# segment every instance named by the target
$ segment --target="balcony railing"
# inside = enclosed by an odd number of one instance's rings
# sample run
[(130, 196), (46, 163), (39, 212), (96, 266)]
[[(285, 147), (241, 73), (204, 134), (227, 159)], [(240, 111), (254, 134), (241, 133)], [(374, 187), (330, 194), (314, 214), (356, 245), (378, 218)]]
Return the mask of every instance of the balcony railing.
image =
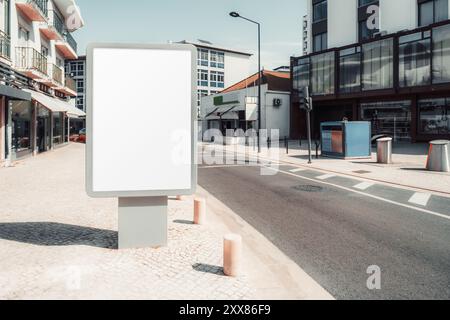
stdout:
[(52, 79), (59, 84), (63, 85), (63, 70), (59, 67), (53, 64), (49, 64), (49, 67), (51, 70)]
[(62, 36), (64, 35), (66, 31), (63, 19), (53, 10), (49, 10), (48, 15), (48, 19), (49, 19), (48, 23), (50, 27), (52, 27)]
[(65, 80), (65, 87), (75, 92), (77, 91), (76, 87), (76, 83), (75, 80), (68, 75), (66, 75)]
[(77, 43), (76, 41), (71, 34), (67, 32), (65, 35), (65, 40), (76, 53), (77, 51)]
[(27, 2), (30, 4), (34, 5), (36, 7), (46, 16), (48, 16), (48, 0), (28, 0)]
[(11, 56), (10, 51), (10, 47), (11, 45), (10, 36), (5, 33), (2, 31), (0, 31), (0, 56), (9, 60)]
[(34, 70), (39, 72), (45, 75), (48, 75), (48, 65), (47, 58), (39, 52), (33, 48), (27, 47), (16, 47), (16, 68), (24, 70)]

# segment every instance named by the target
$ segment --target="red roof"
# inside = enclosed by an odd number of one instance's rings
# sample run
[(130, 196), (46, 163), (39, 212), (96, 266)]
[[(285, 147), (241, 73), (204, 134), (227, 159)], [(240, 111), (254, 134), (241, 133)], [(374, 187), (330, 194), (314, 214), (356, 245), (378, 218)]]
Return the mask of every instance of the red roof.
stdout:
[[(291, 87), (290, 78), (290, 73), (286, 72), (281, 72), (264, 70), (262, 79), (261, 84), (268, 84), (268, 89), (274, 91), (284, 91), (289, 92)], [(221, 91), (221, 93), (226, 93), (243, 89), (257, 86), (259, 81), (259, 74), (255, 72), (255, 74)]]

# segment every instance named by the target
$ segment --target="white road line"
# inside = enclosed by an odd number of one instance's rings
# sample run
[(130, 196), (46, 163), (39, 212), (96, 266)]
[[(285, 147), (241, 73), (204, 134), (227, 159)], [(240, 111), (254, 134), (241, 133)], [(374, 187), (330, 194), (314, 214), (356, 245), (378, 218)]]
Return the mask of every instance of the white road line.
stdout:
[(305, 180), (309, 181), (316, 182), (326, 185), (338, 188), (358, 194), (362, 195), (378, 200), (388, 203), (406, 208), (425, 213), (438, 217), (448, 220), (450, 220), (450, 216), (442, 214), (429, 210), (420, 208), (413, 206), (386, 199), (367, 193), (359, 191), (335, 184), (323, 181), (318, 181), (315, 179), (305, 177), (294, 174), (286, 171), (278, 170), (278, 172)]
[(290, 172), (295, 173), (306, 171), (306, 169), (299, 168), (295, 168), (297, 169), (290, 170)]
[(369, 182), (363, 182), (353, 187), (356, 189), (364, 191), (375, 185), (375, 183)]
[(420, 193), (416, 193), (409, 199), (409, 203), (410, 203), (422, 206), (427, 206), (429, 201), (431, 197), (431, 194)]
[(337, 176), (333, 174), (327, 174), (325, 175), (324, 175), (317, 177), (317, 179), (322, 180), (326, 180)]

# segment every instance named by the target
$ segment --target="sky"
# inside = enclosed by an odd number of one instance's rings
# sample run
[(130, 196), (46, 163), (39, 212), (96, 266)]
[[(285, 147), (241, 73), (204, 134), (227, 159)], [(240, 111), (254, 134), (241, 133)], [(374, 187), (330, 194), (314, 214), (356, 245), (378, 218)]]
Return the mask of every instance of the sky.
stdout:
[[(201, 39), (209, 41), (219, 46), (252, 53), (257, 53), (257, 26), (240, 19), (236, 19), (229, 16), (229, 12), (237, 11), (242, 15), (262, 23), (262, 47), (261, 52), (262, 66), (266, 69), (272, 69), (282, 65), (289, 65), (289, 57), (293, 55), (300, 55), (302, 48), (302, 18), (306, 12), (306, 0), (186, 0), (76, 0), (86, 24), (85, 27), (73, 34), (78, 43), (78, 53), (83, 56), (87, 44), (91, 42), (159, 43), (165, 43), (169, 41), (192, 40)], [(257, 71), (256, 56), (252, 60), (252, 72)]]

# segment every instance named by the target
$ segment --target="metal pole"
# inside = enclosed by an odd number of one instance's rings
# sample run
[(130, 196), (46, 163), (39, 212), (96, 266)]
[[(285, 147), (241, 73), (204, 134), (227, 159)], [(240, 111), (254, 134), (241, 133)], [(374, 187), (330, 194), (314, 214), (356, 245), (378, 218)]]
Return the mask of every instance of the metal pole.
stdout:
[(261, 115), (262, 117), (261, 110), (261, 83), (262, 79), (261, 64), (261, 28), (259, 23), (257, 23), (258, 27), (258, 72), (259, 76), (258, 87), (258, 153), (261, 153), (261, 148), (260, 133), (262, 121), (261, 120)]
[(308, 164), (312, 164), (312, 147), (311, 130), (311, 121), (310, 112), (311, 111), (307, 110), (307, 123), (308, 145), (308, 149), (309, 159)]

